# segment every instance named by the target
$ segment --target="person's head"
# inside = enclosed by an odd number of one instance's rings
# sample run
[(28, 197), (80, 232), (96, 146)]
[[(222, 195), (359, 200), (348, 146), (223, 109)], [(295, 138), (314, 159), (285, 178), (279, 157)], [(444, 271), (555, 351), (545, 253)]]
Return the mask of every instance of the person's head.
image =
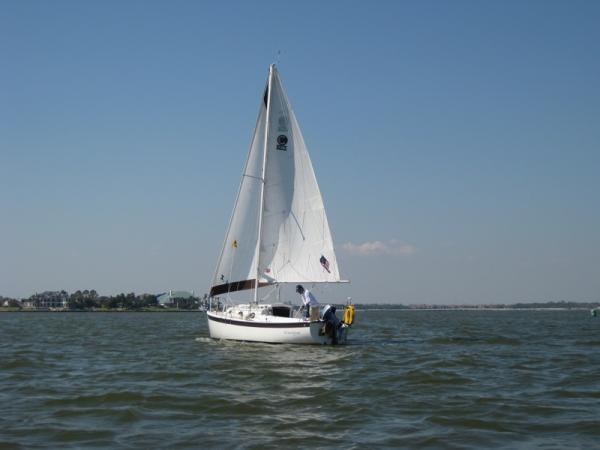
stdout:
[(303, 294), (305, 290), (302, 285), (297, 285), (296, 288), (296, 292), (299, 294)]

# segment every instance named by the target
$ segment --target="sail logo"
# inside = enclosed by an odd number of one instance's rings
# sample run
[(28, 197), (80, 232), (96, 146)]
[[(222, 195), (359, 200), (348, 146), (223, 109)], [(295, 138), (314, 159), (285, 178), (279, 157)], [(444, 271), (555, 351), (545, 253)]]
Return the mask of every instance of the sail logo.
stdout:
[(277, 147), (276, 145), (277, 150), (287, 151), (287, 146), (288, 140), (287, 136), (286, 136), (282, 134), (277, 137)]

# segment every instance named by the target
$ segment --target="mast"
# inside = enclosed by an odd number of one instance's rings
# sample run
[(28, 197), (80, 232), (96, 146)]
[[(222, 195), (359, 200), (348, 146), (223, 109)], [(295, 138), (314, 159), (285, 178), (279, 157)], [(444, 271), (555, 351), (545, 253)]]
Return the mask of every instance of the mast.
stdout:
[(272, 86), (272, 79), (274, 67), (272, 63), (269, 68), (268, 89), (266, 110), (265, 131), (261, 177), (261, 182), (260, 203), (258, 223), (258, 230), (256, 250), (256, 256), (257, 260), (256, 269), (256, 274), (254, 294), (254, 303), (258, 305), (258, 294), (260, 271), (260, 249), (262, 229), (264, 202), (265, 176), (266, 168), (267, 151), (268, 147), (270, 111)]

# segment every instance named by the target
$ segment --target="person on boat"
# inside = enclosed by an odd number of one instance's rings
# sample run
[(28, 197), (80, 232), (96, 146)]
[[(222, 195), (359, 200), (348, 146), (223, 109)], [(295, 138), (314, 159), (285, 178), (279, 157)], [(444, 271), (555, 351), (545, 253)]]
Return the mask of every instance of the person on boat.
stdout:
[(302, 303), (301, 309), (305, 309), (306, 318), (310, 317), (310, 309), (314, 307), (318, 307), (319, 304), (314, 295), (310, 291), (305, 289), (302, 285), (296, 285), (296, 292), (301, 296), (303, 304)]

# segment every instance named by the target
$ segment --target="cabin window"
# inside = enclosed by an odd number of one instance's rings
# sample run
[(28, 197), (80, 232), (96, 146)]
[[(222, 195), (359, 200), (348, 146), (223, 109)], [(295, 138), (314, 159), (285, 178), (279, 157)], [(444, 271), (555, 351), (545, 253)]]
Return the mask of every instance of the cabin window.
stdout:
[(290, 317), (291, 308), (288, 306), (273, 306), (272, 308), (272, 312), (273, 316), (284, 317)]

